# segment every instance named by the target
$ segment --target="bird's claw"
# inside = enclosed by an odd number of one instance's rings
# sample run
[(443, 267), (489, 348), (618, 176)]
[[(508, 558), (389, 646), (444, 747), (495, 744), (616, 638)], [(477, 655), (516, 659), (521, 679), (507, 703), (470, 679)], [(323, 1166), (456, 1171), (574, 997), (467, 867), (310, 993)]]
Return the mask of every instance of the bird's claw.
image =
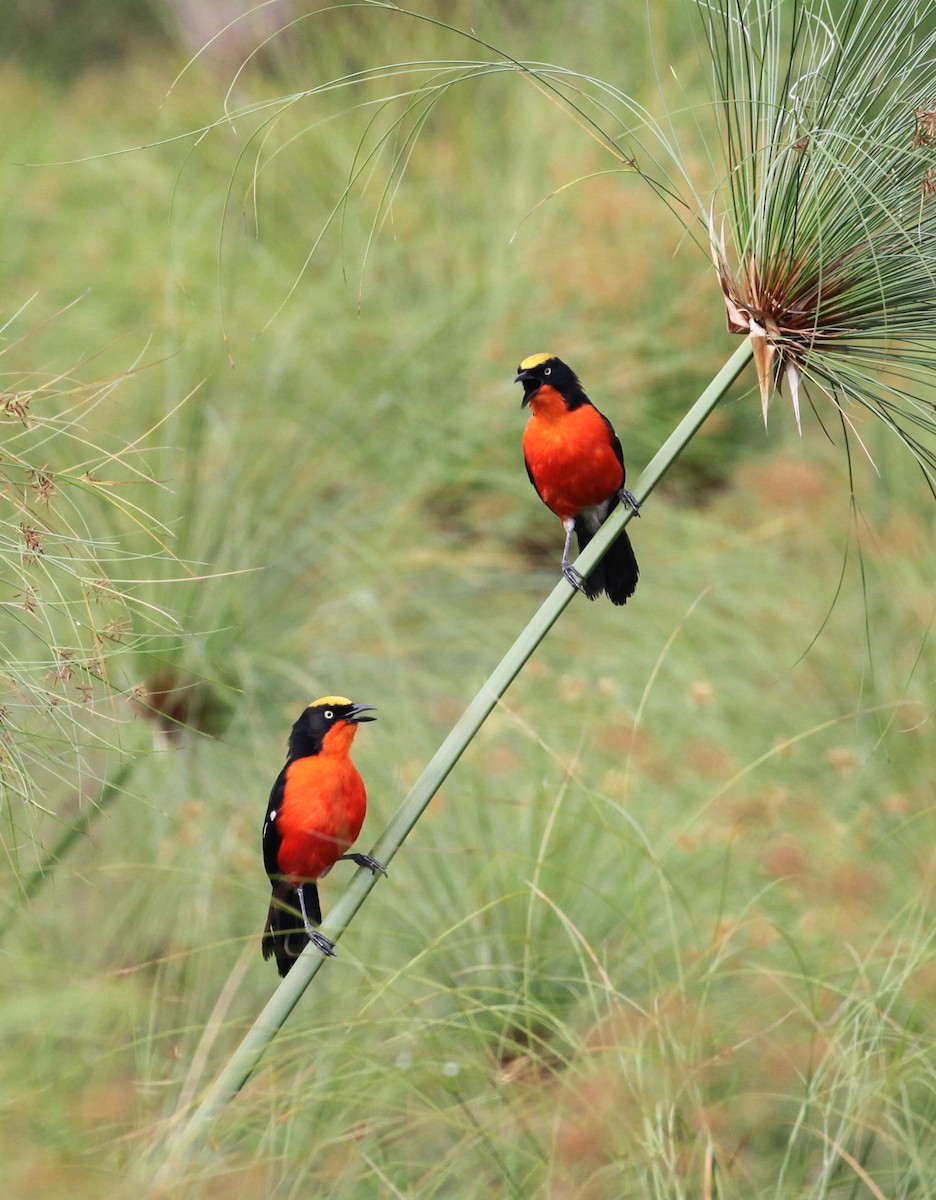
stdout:
[(387, 876), (388, 872), (386, 866), (370, 855), (362, 853), (351, 853), (340, 856), (344, 860), (350, 860), (360, 867), (368, 869), (375, 875), (380, 874)]
[(627, 489), (622, 487), (618, 493), (620, 500), (631, 507), (636, 517), (640, 517), (640, 511), (641, 505), (633, 494)]
[(319, 931), (309, 924), (305, 925), (305, 931), (310, 942), (326, 957), (332, 957), (336, 955), (334, 944), (331, 940)]
[(565, 578), (576, 591), (585, 591), (585, 585), (584, 577), (575, 567), (568, 563), (562, 563), (562, 573)]

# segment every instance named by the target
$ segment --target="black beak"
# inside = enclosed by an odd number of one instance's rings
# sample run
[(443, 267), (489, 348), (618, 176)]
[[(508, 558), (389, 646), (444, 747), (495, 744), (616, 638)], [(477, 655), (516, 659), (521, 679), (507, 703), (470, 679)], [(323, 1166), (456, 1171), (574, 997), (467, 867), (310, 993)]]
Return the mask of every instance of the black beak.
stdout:
[(521, 409), (526, 406), (531, 398), (539, 388), (539, 382), (532, 378), (529, 372), (521, 370), (515, 377), (514, 382), (521, 382), (524, 387), (524, 395), (521, 404)]
[(344, 719), (350, 723), (356, 724), (366, 722), (371, 722), (377, 719), (373, 716), (361, 716), (362, 712), (374, 711), (376, 707), (366, 704), (352, 704), (350, 714)]

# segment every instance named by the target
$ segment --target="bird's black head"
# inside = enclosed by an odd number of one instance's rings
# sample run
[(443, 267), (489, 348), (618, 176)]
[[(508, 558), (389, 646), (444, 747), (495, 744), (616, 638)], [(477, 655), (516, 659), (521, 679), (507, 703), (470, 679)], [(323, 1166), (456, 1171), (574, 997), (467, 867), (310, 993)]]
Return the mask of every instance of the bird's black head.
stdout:
[(349, 749), (358, 724), (375, 720), (374, 716), (361, 715), (374, 710), (372, 705), (356, 704), (343, 697), (330, 696), (318, 699), (308, 706), (293, 725), (289, 740), (289, 760), (320, 754), (326, 746), (344, 750)]
[(524, 393), (521, 407), (525, 407), (536, 394), (542, 386), (548, 385), (561, 394), (570, 408), (574, 408), (587, 400), (577, 376), (564, 362), (554, 355), (546, 353), (539, 353), (526, 358), (520, 363), (515, 381), (523, 383)]

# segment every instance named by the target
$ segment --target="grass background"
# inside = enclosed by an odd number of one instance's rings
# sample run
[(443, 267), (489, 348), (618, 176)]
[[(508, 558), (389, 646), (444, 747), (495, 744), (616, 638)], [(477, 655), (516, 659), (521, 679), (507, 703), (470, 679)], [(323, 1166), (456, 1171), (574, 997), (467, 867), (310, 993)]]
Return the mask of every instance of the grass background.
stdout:
[[(0, 65), (0, 96), (17, 118), (0, 129), (3, 388), (33, 390), (31, 426), (7, 409), (4, 445), (60, 480), (82, 463), (82, 443), (112, 454), (113, 491), (146, 518), (78, 489), (83, 537), (59, 557), (71, 563), (94, 550), (119, 582), (105, 686), (79, 694), (83, 675), (56, 676), (57, 616), (79, 611), (14, 539), (23, 509), (5, 476), (10, 542), (3, 639), (9, 661), (31, 665), (38, 692), (8, 678), (5, 711), (20, 715), (4, 764), (4, 891), (9, 905), (0, 1011), (1, 1151), (12, 1197), (138, 1195), (171, 1115), (187, 1106), (249, 1024), (276, 982), (257, 947), (266, 901), (258, 829), (291, 721), (314, 696), (336, 691), (379, 706), (355, 751), (371, 797), (364, 849), (556, 577), (562, 533), (524, 478), (516, 361), (543, 348), (570, 360), (621, 435), (632, 480), (733, 347), (712, 269), (638, 179), (620, 172), (578, 127), (516, 76), (477, 81), (451, 91), (426, 126), (389, 212), (382, 211), (386, 161), (356, 187), (344, 219), (303, 262), (343, 189), (373, 110), (350, 112), (348, 95), (297, 103), (272, 128), (262, 171), (252, 170), (260, 117), (218, 128), (199, 142), (166, 140), (217, 120), (237, 58), (206, 55), (166, 94), (188, 53), (165, 34), (70, 70), (25, 55)], [(764, 433), (753, 374), (707, 425), (633, 530), (643, 581), (625, 612), (576, 600), (471, 747), (264, 1062), (177, 1193), (200, 1196), (928, 1196), (934, 1171), (934, 1090), (932, 504), (918, 471), (868, 420), (860, 426), (879, 468), (847, 459), (806, 412), (803, 440), (781, 402)], [(659, 106), (643, 15), (553, 2), (532, 10), (463, 4), (455, 16), (518, 54), (587, 69)], [(306, 25), (235, 84), (239, 102), (266, 100), (381, 61), (467, 54), (451, 36), (388, 14), (342, 13)], [(93, 807), (124, 754), (132, 764), (119, 793), (28, 904), (17, 893), (64, 827)], [(672, 4), (654, 22), (654, 50), (691, 100), (701, 92), (695, 32)], [(50, 711), (80, 714), (79, 736), (43, 741)], [(49, 537), (65, 535), (64, 486), (38, 513)], [(323, 887), (326, 912), (342, 884), (338, 874)]]

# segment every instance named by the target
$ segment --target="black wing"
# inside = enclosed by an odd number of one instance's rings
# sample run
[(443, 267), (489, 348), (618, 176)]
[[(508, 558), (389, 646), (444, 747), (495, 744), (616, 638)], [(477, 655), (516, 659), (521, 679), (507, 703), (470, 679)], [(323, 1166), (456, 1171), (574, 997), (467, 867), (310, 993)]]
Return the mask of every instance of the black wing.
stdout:
[(624, 462), (622, 448), (618, 437), (610, 420), (602, 413), (596, 409), (607, 427), (610, 437), (610, 442), (612, 449), (622, 468), (622, 486), (623, 486), (625, 475)]
[(528, 461), (525, 454), (524, 456), (524, 463), (528, 477), (537, 494), (542, 501), (543, 497), (532, 472)]
[[(274, 881), (272, 895), (262, 942), (262, 950), (264, 961), (275, 955), (280, 976), (284, 978), (309, 941), (297, 908), (298, 901), (297, 890), (286, 883)], [(306, 911), (314, 924), (321, 924), (322, 917), (316, 884), (310, 882), (302, 885)]]
[(272, 788), (262, 830), (262, 845), (265, 870), (271, 880), (280, 875), (278, 856), (281, 840), (278, 828), (278, 819), (285, 792), (286, 767), (283, 767)]

